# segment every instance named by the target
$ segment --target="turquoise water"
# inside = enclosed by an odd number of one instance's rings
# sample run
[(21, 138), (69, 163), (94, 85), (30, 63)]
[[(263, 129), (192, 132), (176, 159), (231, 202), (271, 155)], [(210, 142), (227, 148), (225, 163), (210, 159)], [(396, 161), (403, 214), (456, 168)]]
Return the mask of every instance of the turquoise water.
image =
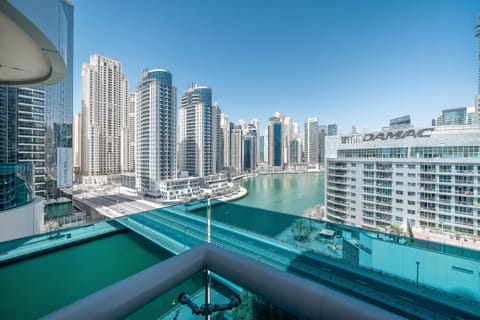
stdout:
[[(129, 276), (170, 257), (170, 253), (132, 232), (127, 232), (100, 239), (8, 265), (0, 268), (0, 319), (35, 319), (58, 309), (83, 297)], [(183, 291), (192, 292), (202, 284), (194, 279), (184, 284), (183, 288), (177, 288), (138, 313), (133, 317), (139, 319), (154, 315), (159, 316), (172, 307), (172, 301), (176, 300), (179, 292)]]
[(324, 173), (305, 173), (303, 174), (282, 174), (258, 176), (239, 180), (240, 185), (248, 190), (248, 195), (240, 200), (235, 201), (235, 204), (239, 204), (292, 214), (297, 215), (302, 215), (305, 209), (313, 207), (318, 204), (324, 205)]

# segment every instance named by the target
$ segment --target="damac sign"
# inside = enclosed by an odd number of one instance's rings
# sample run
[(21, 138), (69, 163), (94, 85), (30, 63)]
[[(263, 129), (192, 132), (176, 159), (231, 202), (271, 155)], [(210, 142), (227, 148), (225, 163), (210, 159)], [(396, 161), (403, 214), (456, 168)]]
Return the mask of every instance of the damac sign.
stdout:
[(402, 139), (407, 137), (420, 138), (430, 137), (431, 133), (433, 132), (434, 128), (425, 128), (420, 130), (410, 129), (406, 130), (392, 131), (376, 133), (368, 133), (363, 136), (363, 141), (385, 140), (392, 139)]

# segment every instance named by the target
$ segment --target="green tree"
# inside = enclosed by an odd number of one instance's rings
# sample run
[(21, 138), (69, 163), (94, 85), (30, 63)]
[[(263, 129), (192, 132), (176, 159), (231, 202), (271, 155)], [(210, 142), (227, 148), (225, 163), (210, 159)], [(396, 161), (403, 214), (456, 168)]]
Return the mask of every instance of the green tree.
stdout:
[(312, 231), (312, 229), (306, 219), (297, 219), (297, 220), (296, 219), (292, 225), (291, 230), (292, 234), (293, 233), (295, 240), (302, 242), (303, 242), (307, 241)]

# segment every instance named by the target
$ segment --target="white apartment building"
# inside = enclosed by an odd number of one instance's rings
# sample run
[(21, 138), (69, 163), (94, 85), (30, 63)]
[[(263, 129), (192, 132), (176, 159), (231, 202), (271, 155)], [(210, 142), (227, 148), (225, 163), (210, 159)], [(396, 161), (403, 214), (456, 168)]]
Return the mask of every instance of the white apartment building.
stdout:
[(230, 165), (230, 124), (228, 115), (227, 115), (223, 113), (221, 115), (221, 129), (223, 133), (222, 135), (223, 139), (223, 148), (224, 152), (223, 165), (225, 167), (229, 167)]
[(192, 87), (187, 89), (182, 97), (180, 110), (178, 136), (178, 165), (180, 173), (187, 172), (189, 176), (194, 176), (201, 177), (219, 172), (223, 166), (223, 153), (218, 151), (223, 149), (221, 145), (221, 111), (218, 104), (212, 104), (212, 93), (210, 88), (196, 84)]
[(121, 112), (121, 167), (122, 173), (131, 173), (135, 172), (135, 159), (136, 155), (135, 146), (136, 133), (135, 129), (136, 125), (136, 92), (131, 92), (133, 93), (129, 93), (128, 107)]
[(167, 199), (170, 195), (168, 184), (163, 181), (176, 178), (176, 89), (172, 84), (172, 76), (170, 72), (162, 69), (144, 70), (141, 81), (137, 87), (136, 102), (136, 149), (137, 153), (136, 160), (136, 185), (138, 192), (156, 198)]
[(335, 136), (327, 137), (326, 156), (327, 160), (325, 198), (327, 219), (333, 222), (371, 228), (383, 228), (393, 225), (399, 225), (406, 230), (409, 226), (416, 230), (434, 229), (438, 231), (475, 236), (480, 236), (480, 126), (443, 126), (434, 128), (409, 129), (372, 133), (350, 136)]
[(237, 172), (243, 172), (243, 130), (241, 124), (237, 124), (231, 128), (230, 139), (230, 144), (231, 148), (230, 151), (231, 167)]
[(83, 183), (92, 184), (100, 184), (109, 183), (111, 179), (119, 177), (121, 170), (121, 112), (128, 108), (128, 80), (122, 72), (122, 66), (120, 61), (95, 54), (90, 57), (90, 63), (82, 65), (82, 134), (81, 171)]
[(214, 195), (220, 195), (228, 186), (228, 179), (226, 174), (218, 174), (214, 175), (211, 175), (204, 177), (200, 179), (200, 186), (201, 188), (209, 190)]
[(80, 111), (78, 114), (73, 117), (72, 126), (72, 144), (73, 166), (74, 182), (77, 183), (81, 182), (79, 179), (79, 175), (81, 160), (81, 143), (82, 129), (81, 131), (82, 115)]
[(319, 157), (319, 133), (318, 118), (307, 118), (305, 122), (304, 134), (305, 150), (305, 161), (308, 163), (318, 163)]

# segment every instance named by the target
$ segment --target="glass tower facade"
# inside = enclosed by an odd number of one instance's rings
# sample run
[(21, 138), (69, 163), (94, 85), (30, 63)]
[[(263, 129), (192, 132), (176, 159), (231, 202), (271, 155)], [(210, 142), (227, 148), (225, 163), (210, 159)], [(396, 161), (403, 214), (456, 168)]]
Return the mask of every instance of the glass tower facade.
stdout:
[(46, 97), (45, 102), (46, 138), (45, 142), (46, 156), (45, 168), (46, 178), (46, 196), (49, 198), (56, 198), (60, 196), (61, 189), (66, 188), (72, 188), (73, 174), (72, 143), (73, 96), (73, 7), (71, 4), (61, 1), (58, 8), (60, 17), (64, 20), (65, 33), (65, 37), (62, 42), (67, 67), (65, 77), (63, 81), (55, 85), (46, 87), (45, 92)]
[(34, 186), (35, 194), (39, 196), (45, 196), (46, 191), (45, 180), (45, 92), (44, 88), (20, 88), (0, 87), (0, 119), (1, 123), (0, 130), (0, 163), (4, 164), (33, 163)]
[(440, 115), (437, 119), (436, 124), (440, 126), (441, 125), (465, 125), (467, 121), (467, 112), (466, 108), (456, 108), (452, 109), (447, 109), (442, 111)]
[(65, 79), (61, 82), (53, 86), (46, 87), (46, 171), (46, 185), (47, 197), (59, 197), (61, 188), (71, 188), (73, 179), (72, 138), (73, 98), (73, 6), (65, 2), (61, 2), (60, 9), (65, 20), (66, 28), (66, 39), (64, 40), (66, 49), (66, 53), (65, 57), (67, 68)]

